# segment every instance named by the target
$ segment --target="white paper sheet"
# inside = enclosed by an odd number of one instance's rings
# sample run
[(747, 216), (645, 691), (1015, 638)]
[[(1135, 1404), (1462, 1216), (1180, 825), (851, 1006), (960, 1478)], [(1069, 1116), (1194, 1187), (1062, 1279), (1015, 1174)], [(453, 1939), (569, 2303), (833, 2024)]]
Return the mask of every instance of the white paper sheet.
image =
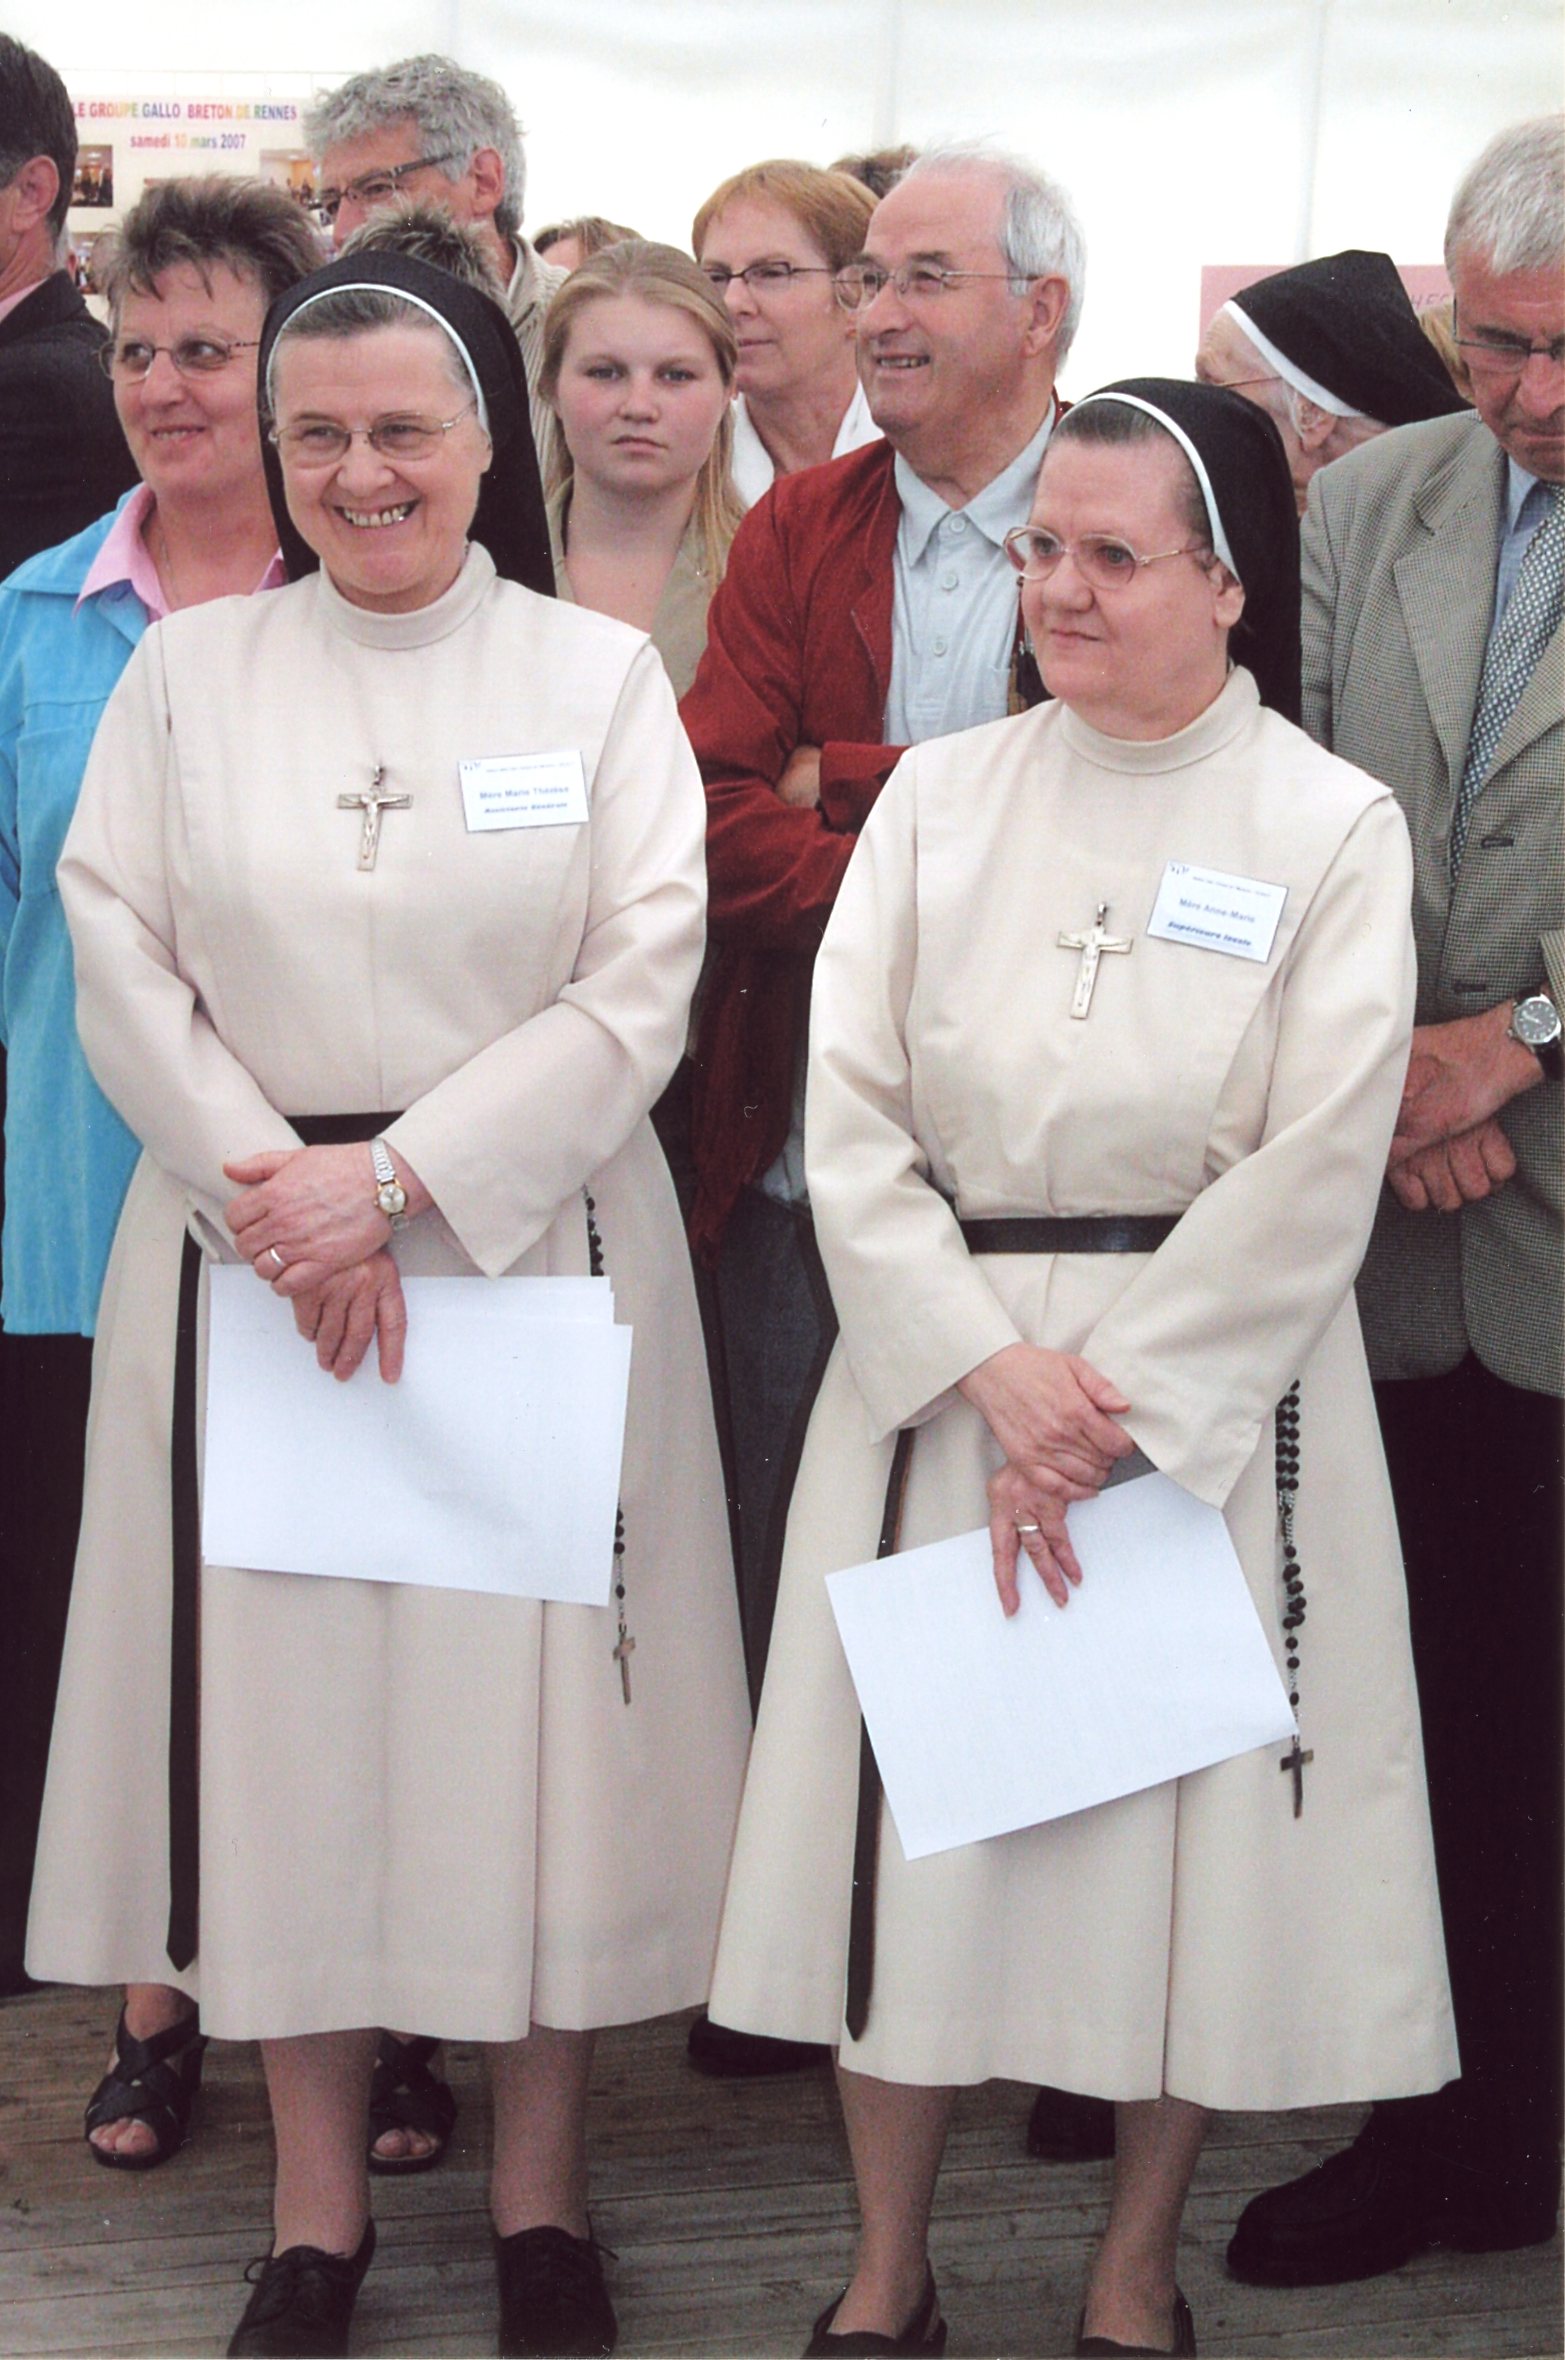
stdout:
[(405, 1278), (409, 1323), (404, 1373), (394, 1386), (379, 1380), (373, 1351), (347, 1384), (320, 1370), (284, 1304), (243, 1265), (211, 1270), (202, 1551), (211, 1563), (599, 1604), (609, 1601), (632, 1331), (614, 1324), (611, 1283), (598, 1278)]
[(997, 1602), (987, 1529), (827, 1576), (828, 1590), (903, 1852), (912, 1859), (1072, 1813), (1294, 1734), (1293, 1715), (1221, 1514), (1154, 1472), (1070, 1508), (1069, 1525), (1084, 1581), (1059, 1610), (1024, 1564), (1019, 1612), (1007, 1622)]

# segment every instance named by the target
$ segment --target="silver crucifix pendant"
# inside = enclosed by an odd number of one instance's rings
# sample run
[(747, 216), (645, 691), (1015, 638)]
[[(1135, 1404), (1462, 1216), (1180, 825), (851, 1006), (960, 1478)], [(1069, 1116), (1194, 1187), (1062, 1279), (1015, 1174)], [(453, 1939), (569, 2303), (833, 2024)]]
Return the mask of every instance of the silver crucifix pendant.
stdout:
[(413, 799), (410, 794), (386, 794), (381, 791), (385, 772), (384, 766), (376, 764), (370, 786), (357, 794), (343, 793), (337, 797), (338, 808), (360, 810), (364, 814), (356, 864), (360, 871), (373, 870), (376, 864), (382, 811), (409, 808)]
[(1108, 903), (1099, 903), (1092, 927), (1080, 933), (1061, 932), (1057, 938), (1058, 947), (1079, 951), (1081, 959), (1069, 1013), (1072, 1019), (1084, 1020), (1089, 1016), (1101, 955), (1105, 953), (1128, 954), (1134, 949), (1131, 940), (1111, 937), (1104, 929)]

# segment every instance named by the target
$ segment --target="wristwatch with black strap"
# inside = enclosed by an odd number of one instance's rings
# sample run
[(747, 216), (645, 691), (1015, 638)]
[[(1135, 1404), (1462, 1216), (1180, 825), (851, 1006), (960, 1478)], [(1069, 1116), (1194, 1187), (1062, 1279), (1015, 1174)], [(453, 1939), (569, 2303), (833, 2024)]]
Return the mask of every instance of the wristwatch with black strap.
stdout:
[(1565, 1078), (1565, 1049), (1562, 1045), (1562, 1023), (1559, 1011), (1549, 994), (1541, 989), (1516, 1001), (1506, 1035), (1535, 1055), (1547, 1078), (1557, 1082)]

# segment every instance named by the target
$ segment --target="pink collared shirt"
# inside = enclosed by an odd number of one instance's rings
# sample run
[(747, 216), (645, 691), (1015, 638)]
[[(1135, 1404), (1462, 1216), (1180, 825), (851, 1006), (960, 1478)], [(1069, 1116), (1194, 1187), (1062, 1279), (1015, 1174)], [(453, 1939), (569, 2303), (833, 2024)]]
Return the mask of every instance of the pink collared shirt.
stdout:
[[(78, 607), (89, 598), (120, 582), (126, 582), (146, 610), (150, 622), (162, 621), (169, 611), (162, 585), (143, 534), (156, 502), (151, 489), (143, 483), (134, 490), (121, 508), (90, 569), (76, 603)], [(282, 586), (287, 579), (280, 551), (274, 554), (255, 587), (259, 591)]]

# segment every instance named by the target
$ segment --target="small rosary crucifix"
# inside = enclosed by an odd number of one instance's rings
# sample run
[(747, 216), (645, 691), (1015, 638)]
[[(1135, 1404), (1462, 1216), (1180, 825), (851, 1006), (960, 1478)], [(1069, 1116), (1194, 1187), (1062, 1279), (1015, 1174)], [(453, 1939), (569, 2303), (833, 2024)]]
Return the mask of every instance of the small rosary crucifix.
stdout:
[(1101, 955), (1105, 953), (1128, 954), (1134, 949), (1131, 940), (1111, 937), (1104, 929), (1108, 903), (1099, 903), (1092, 927), (1080, 933), (1061, 932), (1057, 938), (1058, 947), (1079, 951), (1081, 959), (1069, 1013), (1072, 1019), (1084, 1020), (1089, 1016)]
[(1301, 1749), (1299, 1737), (1295, 1734), (1290, 1752), (1279, 1760), (1279, 1771), (1284, 1774), (1291, 1773), (1293, 1780), (1293, 1814), (1296, 1819), (1302, 1816), (1304, 1784), (1303, 1768), (1314, 1760), (1313, 1750)]
[(342, 793), (337, 798), (338, 808), (360, 810), (363, 814), (356, 867), (361, 871), (373, 870), (376, 864), (382, 811), (409, 808), (412, 801), (411, 794), (387, 794), (382, 792), (382, 782), (386, 774), (383, 765), (374, 766), (370, 787), (357, 793)]
[(636, 1645), (635, 1638), (622, 1628), (618, 1641), (612, 1652), (613, 1658), (619, 1665), (622, 1679), (623, 1700), (628, 1705), (631, 1701), (631, 1691), (629, 1658)]

